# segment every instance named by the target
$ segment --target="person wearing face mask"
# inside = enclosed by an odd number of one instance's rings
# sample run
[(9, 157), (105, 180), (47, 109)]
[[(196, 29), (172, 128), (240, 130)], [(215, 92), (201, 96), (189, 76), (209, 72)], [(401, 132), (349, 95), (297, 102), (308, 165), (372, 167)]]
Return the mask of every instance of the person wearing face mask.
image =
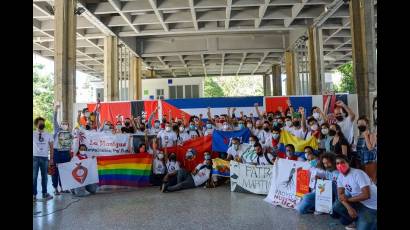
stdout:
[(327, 116), (323, 113), (319, 107), (315, 106), (313, 106), (311, 110), (312, 117), (317, 120), (318, 125), (322, 125), (323, 123), (327, 122)]
[(253, 130), (252, 129), (252, 134), (256, 136), (260, 136), (259, 135), (263, 130), (263, 124), (262, 120), (258, 120), (255, 122), (255, 126)]
[(208, 136), (213, 134), (213, 132), (215, 129), (215, 128), (212, 123), (212, 122), (208, 120), (206, 124), (206, 129), (204, 133), (204, 136)]
[(247, 150), (247, 146), (244, 146), (246, 145), (240, 143), (240, 139), (236, 137), (233, 137), (231, 143), (232, 145), (228, 148), (227, 153), (227, 160), (234, 160), (238, 162), (242, 162), (242, 154)]
[(271, 131), (270, 124), (268, 121), (264, 121), (262, 127), (263, 129), (257, 136), (259, 140), (263, 147), (263, 148), (267, 148), (272, 147), (271, 144), (272, 139), (272, 135)]
[(308, 122), (309, 130), (306, 134), (305, 140), (313, 136), (317, 138), (319, 138), (321, 131), (320, 133), (320, 129), (318, 125), (318, 121), (314, 118), (312, 117), (308, 119)]
[(374, 183), (376, 183), (377, 169), (377, 139), (376, 134), (369, 131), (369, 121), (366, 116), (360, 116), (357, 122), (357, 125), (360, 133), (357, 139), (356, 150), (360, 158), (361, 162), (361, 166)]
[[(347, 106), (341, 101), (340, 100), (335, 103), (336, 107), (334, 110), (334, 114), (337, 121), (337, 123), (341, 128), (341, 130), (343, 134), (346, 138), (349, 144), (352, 144), (354, 135), (353, 124), (354, 121), (356, 116), (354, 112)], [(348, 116), (346, 117), (345, 118), (344, 111), (347, 111)]]
[(212, 159), (209, 158), (205, 159), (205, 163), (201, 163), (197, 165), (195, 169), (192, 173), (188, 173), (185, 169), (181, 169), (177, 171), (177, 184), (172, 186), (163, 186), (162, 191), (163, 192), (172, 192), (180, 190), (185, 189), (193, 188), (201, 186), (208, 182), (209, 183), (213, 182), (212, 181)]
[(337, 198), (337, 190), (336, 181), (339, 173), (336, 169), (335, 160), (335, 155), (332, 153), (323, 153), (316, 167), (312, 167), (309, 169), (310, 173), (310, 184), (309, 182), (310, 193), (305, 194), (300, 202), (296, 207), (297, 212), (300, 214), (304, 214), (313, 213), (316, 215), (322, 214), (315, 211), (315, 204), (316, 190), (315, 192), (316, 184), (316, 180), (319, 179), (332, 180), (332, 202), (334, 203)]
[(289, 128), (289, 132), (295, 136), (301, 139), (305, 139), (306, 134), (307, 130), (305, 116), (305, 111), (303, 107), (299, 107), (299, 112), (292, 115), (292, 126), (293, 127)]
[(340, 222), (348, 228), (345, 229), (352, 229), (356, 227), (358, 230), (377, 229), (377, 186), (373, 183), (365, 172), (359, 169), (351, 168), (346, 157), (342, 155), (340, 155), (336, 157), (336, 167), (340, 174), (339, 175), (337, 181), (338, 201), (337, 199), (333, 206), (333, 211), (335, 215), (340, 217)]
[(304, 155), (305, 158), (308, 163), (309, 163), (311, 167), (316, 167), (318, 162), (317, 156), (315, 154), (314, 156), (314, 151), (312, 147), (310, 146), (306, 146), (304, 149), (305, 154)]
[(194, 121), (191, 121), (189, 125), (189, 127), (187, 131), (188, 135), (189, 135), (190, 139), (195, 139), (201, 136), (201, 133)]
[(275, 160), (274, 156), (270, 153), (263, 152), (263, 149), (261, 144), (259, 143), (255, 143), (254, 147), (256, 155), (257, 155), (253, 162), (251, 162), (255, 165), (273, 165)]
[(257, 156), (255, 151), (255, 147), (254, 147), (256, 143), (259, 143), (259, 141), (257, 137), (253, 135), (252, 134), (249, 138), (249, 143), (247, 148), (243, 154), (242, 155), (242, 163), (252, 164), (255, 161)]
[[(164, 176), (162, 185), (161, 186), (161, 190), (163, 190), (163, 186), (172, 186), (176, 184), (177, 183), (177, 179), (176, 177), (177, 171), (181, 169), (180, 164), (177, 160), (176, 154), (174, 153), (172, 153), (168, 156), (170, 157), (166, 157), (166, 162), (167, 174)], [(167, 156), (167, 149), (165, 147), (165, 156)]]
[(191, 139), (190, 135), (189, 135), (185, 129), (185, 128), (182, 123), (178, 128), (177, 137), (177, 144), (181, 146), (183, 145), (183, 143)]
[[(57, 105), (55, 107), (53, 120), (54, 126), (54, 151), (53, 158), (55, 169), (54, 173), (52, 175), (52, 184), (54, 188), (54, 195), (60, 195), (60, 192), (68, 193), (70, 191), (63, 191), (62, 189), (61, 182), (58, 169), (58, 164), (63, 163), (69, 162), (71, 158), (70, 154), (70, 150), (72, 146), (73, 140), (73, 135), (70, 131), (68, 122), (62, 121), (60, 126), (57, 120), (58, 111), (61, 106)], [(60, 191), (58, 189), (58, 186), (60, 186)]]
[(121, 128), (121, 132), (124, 133), (135, 133), (135, 128), (130, 118), (125, 118), (124, 123), (124, 127)]
[(330, 152), (330, 142), (332, 138), (329, 134), (329, 124), (327, 123), (323, 123), (321, 126), (319, 140), (319, 150), (321, 153), (324, 152)]
[(285, 153), (279, 152), (278, 154), (278, 158), (286, 159), (291, 160), (295, 160), (295, 162), (298, 158), (295, 154), (295, 149), (294, 145), (290, 144), (287, 144), (285, 147), (285, 151), (286, 151)]
[[(48, 200), (53, 198), (47, 191), (47, 181), (48, 177), (47, 174), (47, 170), (49, 166), (54, 164), (53, 140), (53, 138), (51, 135), (44, 131), (45, 127), (45, 119), (41, 117), (37, 117), (34, 121), (34, 124), (36, 128), (36, 131), (33, 131), (33, 202), (37, 201), (37, 181), (39, 170), (41, 171), (41, 175), (42, 195), (43, 200)], [(49, 158), (49, 153), (50, 155), (50, 161)]]
[(102, 132), (111, 132), (111, 133), (115, 130), (112, 128), (114, 128), (111, 122), (109, 121), (105, 121), (103, 126), (101, 127), (99, 131)]
[(122, 125), (120, 121), (117, 121), (115, 126), (114, 129), (114, 134), (121, 134), (122, 133), (121, 128), (122, 130)]
[(152, 165), (152, 173), (150, 177), (150, 183), (154, 186), (158, 186), (162, 185), (162, 183), (163, 179), (167, 172), (166, 170), (166, 166), (164, 153), (160, 151), (158, 154), (155, 154), (154, 157)]
[(172, 131), (172, 128), (170, 123), (168, 121), (165, 125), (165, 130), (161, 130), (161, 132), (156, 136), (160, 139), (161, 147), (161, 148), (166, 147), (171, 147), (176, 146), (177, 141), (177, 137), (176, 133)]
[[(91, 184), (81, 187), (76, 188), (71, 190), (72, 193), (74, 197), (82, 197), (87, 195), (87, 191), (90, 194), (94, 194), (96, 193), (98, 188), (98, 184), (97, 183), (95, 184)], [(88, 150), (87, 149), (86, 145), (82, 144), (79, 147), (78, 151), (71, 159), (71, 161), (78, 162), (80, 161), (88, 158), (87, 154), (84, 153)], [(92, 158), (95, 158), (95, 156), (92, 156)]]
[(329, 134), (332, 138), (330, 142), (330, 150), (336, 154), (337, 155), (344, 155), (348, 157), (350, 157), (350, 147), (348, 142), (341, 130), (340, 126), (336, 124), (331, 124), (329, 130)]
[(284, 130), (290, 132), (291, 128), (293, 125), (292, 121), (292, 117), (290, 116), (286, 116), (284, 120), (285, 120), (285, 126), (283, 128)]

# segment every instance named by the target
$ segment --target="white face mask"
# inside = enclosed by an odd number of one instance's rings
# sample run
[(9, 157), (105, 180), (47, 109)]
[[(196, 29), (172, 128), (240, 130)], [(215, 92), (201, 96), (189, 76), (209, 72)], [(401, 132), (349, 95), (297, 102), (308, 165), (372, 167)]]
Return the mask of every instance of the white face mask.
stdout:
[(237, 150), (239, 149), (239, 144), (233, 144), (234, 149)]
[(308, 160), (308, 155), (309, 154), (305, 153), (305, 159)]
[(278, 133), (273, 133), (272, 136), (274, 139), (278, 139), (279, 135)]
[(251, 148), (252, 147), (253, 147), (256, 142), (254, 141), (250, 141)]
[(227, 130), (228, 129), (228, 125), (223, 125), (223, 130)]
[(154, 127), (157, 128), (159, 128), (160, 124), (161, 123), (154, 123)]
[(323, 135), (327, 135), (329, 131), (326, 127), (325, 129), (322, 129), (321, 131)]
[(79, 151), (80, 155), (86, 155), (86, 152), (85, 154), (86, 151), (80, 151), (82, 150)]
[(317, 120), (320, 116), (320, 114), (316, 112), (314, 112), (312, 116)]
[(66, 131), (67, 129), (68, 131), (68, 125), (64, 124), (65, 125), (61, 125), (61, 128)]
[(249, 129), (252, 128), (252, 124), (250, 123), (248, 123), (247, 126)]
[(110, 126), (108, 125), (104, 125), (104, 130), (110, 130)]
[(91, 116), (90, 115), (90, 112), (86, 112), (85, 115), (87, 117)]
[(318, 129), (318, 125), (316, 124), (315, 124), (311, 126), (311, 128), (314, 132), (315, 131)]
[(159, 155), (158, 153), (158, 158), (161, 159), (165, 158), (164, 157), (164, 154), (160, 153)]
[(166, 126), (168, 127), (165, 128), (166, 132), (170, 132), (171, 131), (171, 127)]
[(184, 127), (180, 126), (182, 127), (179, 127), (179, 131), (182, 132), (184, 131)]
[(292, 124), (292, 122), (290, 121), (286, 121), (285, 123), (287, 127), (290, 127)]

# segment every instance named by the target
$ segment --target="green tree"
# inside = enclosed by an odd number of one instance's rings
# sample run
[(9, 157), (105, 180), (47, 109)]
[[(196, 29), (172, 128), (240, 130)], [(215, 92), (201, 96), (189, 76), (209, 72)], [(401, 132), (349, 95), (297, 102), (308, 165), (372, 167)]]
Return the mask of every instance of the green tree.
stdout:
[(44, 74), (40, 71), (45, 67), (42, 65), (33, 65), (33, 121), (36, 117), (40, 116), (46, 119), (46, 124), (45, 130), (52, 133), (53, 127), (52, 123), (53, 115), (53, 103), (54, 99), (53, 76), (50, 74)]
[(355, 82), (353, 76), (353, 66), (352, 62), (350, 62), (343, 64), (344, 65), (338, 67), (337, 69), (342, 75), (341, 82), (339, 86), (337, 87), (338, 91), (338, 92), (355, 93), (356, 91)]
[(204, 96), (207, 97), (223, 97), (224, 95), (223, 89), (220, 86), (214, 79), (213, 77), (208, 77), (206, 78), (205, 79), (204, 92)]
[(238, 96), (263, 96), (262, 76), (227, 76), (225, 77), (221, 77), (221, 86), (226, 97), (227, 96), (231, 96), (229, 97)]

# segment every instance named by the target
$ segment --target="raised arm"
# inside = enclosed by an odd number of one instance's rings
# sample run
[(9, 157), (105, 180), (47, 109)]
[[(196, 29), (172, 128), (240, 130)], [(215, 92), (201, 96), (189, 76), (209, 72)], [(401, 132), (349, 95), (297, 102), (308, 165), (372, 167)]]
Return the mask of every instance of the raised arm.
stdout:
[(216, 126), (216, 125), (212, 118), (211, 113), (211, 109), (209, 106), (207, 110), (207, 115), (208, 119), (212, 124)]
[(156, 107), (156, 109), (152, 112), (154, 113), (151, 113), (148, 119), (147, 125), (146, 123), (147, 128), (151, 128), (152, 127), (151, 123), (152, 125), (152, 121), (154, 117), (154, 116), (157, 112), (158, 111), (158, 107)]
[(344, 108), (348, 113), (349, 118), (350, 116), (352, 123), (355, 120), (356, 114), (342, 101), (340, 100), (335, 103), (336, 105), (341, 107)]
[(60, 127), (58, 123), (57, 114), (58, 116), (58, 110), (60, 107), (61, 106), (56, 104), (54, 108), (53, 119), (54, 131), (54, 135), (56, 135), (60, 129)]
[(173, 123), (172, 118), (172, 111), (170, 110), (168, 110), (169, 123), (170, 121), (171, 125)]
[(259, 110), (258, 105), (258, 103), (256, 103), (254, 104), (256, 112), (260, 120), (261, 118), (261, 121), (263, 117)]
[(292, 119), (293, 119), (294, 109), (292, 105), (291, 104), (290, 100), (288, 98), (287, 103), (288, 107), (291, 114)]
[(325, 103), (324, 108), (324, 113), (327, 114), (328, 114), (330, 103), (331, 99), (333, 95), (328, 95), (328, 96)]
[(299, 107), (299, 110), (298, 111), (301, 115), (301, 123), (303, 130), (303, 132), (307, 132), (306, 121), (305, 115), (305, 111), (303, 107)]

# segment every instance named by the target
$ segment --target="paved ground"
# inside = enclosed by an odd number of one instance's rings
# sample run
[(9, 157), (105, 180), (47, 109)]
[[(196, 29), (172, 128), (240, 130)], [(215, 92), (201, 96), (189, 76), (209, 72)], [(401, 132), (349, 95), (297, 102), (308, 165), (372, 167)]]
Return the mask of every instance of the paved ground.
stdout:
[(250, 194), (232, 193), (227, 185), (213, 189), (198, 188), (171, 193), (161, 193), (157, 187), (153, 187), (137, 189), (105, 189), (97, 194), (82, 198), (74, 198), (69, 194), (64, 194), (46, 202), (36, 202), (33, 206), (33, 214), (42, 211), (36, 215), (47, 215), (43, 217), (33, 217), (33, 229), (74, 229), (78, 230), (107, 229), (173, 229), (233, 229), (237, 230), (244, 229), (264, 229), (285, 230), (295, 229), (306, 230), (345, 229), (337, 220), (333, 219), (327, 215), (306, 215), (300, 216), (293, 210), (273, 206), (263, 201), (265, 196)]

